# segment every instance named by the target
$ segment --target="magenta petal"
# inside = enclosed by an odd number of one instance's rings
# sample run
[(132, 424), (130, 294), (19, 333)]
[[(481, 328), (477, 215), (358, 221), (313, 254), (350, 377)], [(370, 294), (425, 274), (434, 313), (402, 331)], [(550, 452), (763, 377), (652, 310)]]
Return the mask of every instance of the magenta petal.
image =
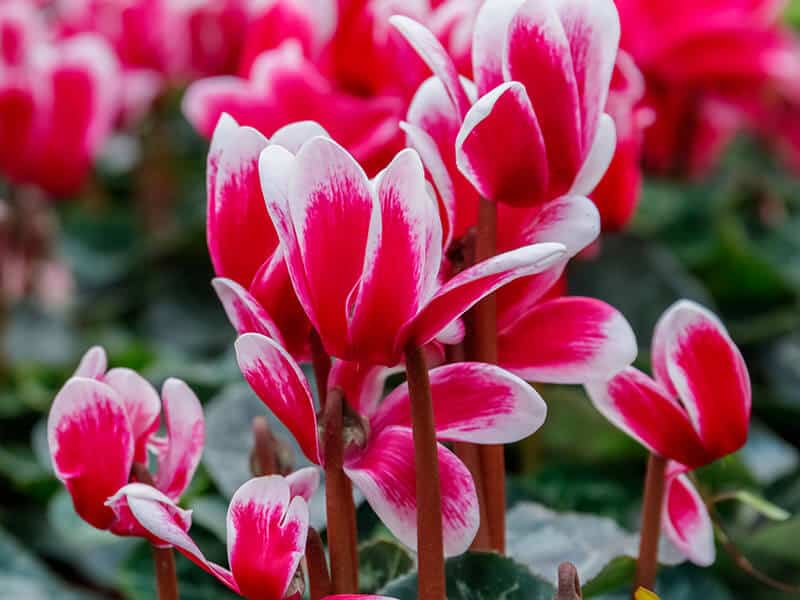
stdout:
[(113, 368), (103, 376), (102, 381), (114, 389), (124, 404), (136, 444), (135, 449), (134, 462), (147, 463), (146, 447), (153, 433), (158, 429), (161, 409), (161, 403), (156, 390), (146, 379), (136, 372), (127, 368)]
[[(404, 544), (415, 550), (417, 545), (417, 523), (416, 480), (412, 431), (405, 427), (390, 427), (380, 431), (371, 439), (365, 452), (345, 465), (345, 471), (363, 494), (374, 511), (391, 532)], [(445, 555), (450, 556), (461, 554), (467, 550), (477, 531), (479, 520), (479, 512), (475, 487), (470, 473), (461, 461), (442, 445), (438, 445), (439, 468), (442, 493), (442, 511)]]
[(675, 390), (680, 398), (708, 453), (717, 458), (738, 450), (747, 439), (751, 406), (751, 389), (748, 371), (740, 352), (717, 317), (696, 303), (684, 300), (677, 303), (665, 312), (656, 327), (653, 339), (653, 362), (655, 375), (661, 383)]
[(548, 181), (548, 159), (539, 122), (524, 87), (518, 82), (503, 83), (479, 99), (468, 112), (456, 140), (456, 160), (460, 171), (484, 197), (496, 202), (519, 206), (532, 205), (547, 199)]
[(201, 458), (205, 437), (205, 427), (203, 411), (199, 401), (191, 389), (181, 380), (170, 378), (163, 384), (162, 399), (167, 431), (166, 443), (158, 451), (158, 469), (155, 479), (156, 486), (172, 499), (178, 499), (190, 482)]
[(277, 237), (265, 207), (258, 174), (258, 161), (260, 153), (269, 143), (261, 133), (250, 127), (240, 127), (232, 117), (223, 113), (214, 131), (207, 161), (207, 189), (208, 197), (207, 220), (207, 232), (209, 251), (216, 275), (229, 278), (248, 287), (256, 272), (277, 247)]
[(239, 337), (235, 345), (238, 364), (245, 378), (258, 396), (294, 436), (307, 458), (316, 464), (320, 464), (317, 430), (317, 422), (312, 397), (305, 377), (299, 367), (287, 352), (275, 342), (260, 334), (248, 333)]
[(221, 302), (229, 320), (239, 334), (250, 333), (258, 333), (272, 338), (282, 344), (283, 339), (280, 331), (264, 308), (247, 290), (233, 280), (225, 278), (215, 278), (211, 283)]
[(710, 566), (714, 562), (716, 554), (713, 525), (704, 501), (685, 473), (686, 468), (674, 462), (669, 464), (667, 471), (667, 479), (663, 512), (663, 530), (672, 543), (690, 560), (700, 566)]
[(107, 357), (104, 349), (99, 346), (94, 346), (87, 351), (82, 358), (73, 376), (101, 380), (107, 369)]
[(162, 547), (171, 545), (143, 526), (131, 509), (129, 498), (134, 497), (140, 499), (153, 501), (159, 505), (165, 519), (170, 525), (184, 532), (188, 531), (191, 525), (191, 511), (182, 509), (176, 505), (164, 493), (150, 485), (139, 483), (128, 483), (104, 503), (114, 512), (115, 520), (110, 530), (114, 535), (142, 537), (147, 539), (157, 546)]
[(308, 528), (308, 508), (303, 497), (291, 497), (289, 485), (282, 476), (267, 476), (252, 479), (238, 489), (231, 500), (227, 516), (227, 539), (229, 563), (235, 580), (243, 597), (255, 599), (279, 599), (283, 597), (304, 555)]
[(72, 498), (76, 512), (85, 520), (96, 528), (103, 529), (110, 527), (114, 519), (113, 512), (104, 504), (107, 498), (116, 493), (128, 480), (134, 456), (134, 439), (127, 413), (122, 401), (110, 386), (92, 379), (71, 378), (58, 393), (50, 410), (47, 426), (49, 447), (56, 475), (64, 482)]
[(420, 346), (428, 342), (481, 299), (506, 284), (518, 278), (544, 271), (564, 256), (565, 249), (564, 245), (553, 243), (542, 243), (523, 247), (516, 250), (498, 255), (461, 272), (439, 289), (431, 300), (406, 327), (399, 338), (401, 342), (410, 338), (414, 339)]
[(484, 95), (504, 82), (503, 65), (503, 56), (511, 20), (522, 5), (525, 0), (488, 0), (482, 4), (475, 21), (472, 45), (472, 63), (479, 94)]
[(605, 381), (632, 363), (637, 353), (636, 339), (632, 329), (622, 314), (607, 303), (592, 298), (574, 297), (561, 297), (537, 305), (498, 337), (498, 363), (526, 380), (548, 383), (578, 384), (593, 381)]
[(369, 418), (374, 414), (382, 397), (386, 380), (391, 374), (402, 371), (402, 367), (390, 368), (357, 362), (336, 360), (333, 364), (329, 375), (328, 386), (329, 390), (338, 388), (342, 391), (350, 407), (359, 414)]
[[(516, 442), (532, 434), (544, 423), (548, 408), (534, 388), (518, 377), (499, 367), (482, 363), (455, 363), (430, 370), (431, 395), (434, 408), (437, 437), (445, 441), (464, 441), (481, 444), (504, 444)], [(374, 431), (395, 425), (411, 427), (410, 403), (407, 384), (403, 384), (392, 392), (382, 403), (371, 425)]]
[(586, 389), (596, 408), (613, 424), (638, 441), (651, 451), (680, 462), (693, 468), (706, 464), (712, 460), (704, 448), (684, 410), (678, 403), (667, 396), (663, 388), (643, 373), (631, 366), (606, 383), (593, 382), (586, 385)]

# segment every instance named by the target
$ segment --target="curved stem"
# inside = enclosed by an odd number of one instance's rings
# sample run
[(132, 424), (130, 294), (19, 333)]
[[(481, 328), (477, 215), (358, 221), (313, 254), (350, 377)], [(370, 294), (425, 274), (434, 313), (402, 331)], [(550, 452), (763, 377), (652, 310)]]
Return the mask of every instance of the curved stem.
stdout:
[(634, 589), (642, 587), (653, 590), (658, 567), (658, 549), (661, 525), (661, 517), (665, 486), (665, 474), (667, 461), (664, 457), (651, 453), (648, 460), (643, 503), (641, 533)]
[(409, 343), (405, 350), (408, 385), (411, 403), (416, 481), (418, 553), (418, 599), (423, 600), (445, 600), (446, 596), (441, 492), (436, 432), (428, 372), (423, 353), (419, 347)]
[(307, 540), (305, 556), (309, 581), (309, 600), (321, 600), (325, 597), (331, 595), (332, 591), (330, 577), (326, 561), (325, 552), (319, 533), (313, 528), (309, 528)]

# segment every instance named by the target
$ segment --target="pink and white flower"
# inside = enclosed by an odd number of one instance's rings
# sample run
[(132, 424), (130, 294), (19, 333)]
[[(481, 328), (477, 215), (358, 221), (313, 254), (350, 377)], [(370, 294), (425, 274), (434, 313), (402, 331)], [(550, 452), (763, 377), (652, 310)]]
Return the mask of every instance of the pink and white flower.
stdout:
[[(146, 486), (151, 496), (163, 499), (177, 500), (189, 484), (199, 462), (204, 442), (204, 420), (201, 406), (196, 396), (184, 382), (173, 378), (163, 384), (161, 400), (153, 387), (136, 372), (125, 368), (106, 369), (107, 359), (103, 348), (95, 347), (87, 352), (76, 371), (55, 397), (48, 419), (48, 441), (55, 472), (70, 493), (76, 512), (86, 521), (98, 529), (106, 529), (118, 535), (144, 535), (124, 508), (107, 506), (107, 501), (129, 482), (134, 463), (147, 464), (149, 450), (156, 455), (157, 469), (153, 477), (155, 487)], [(187, 530), (190, 523), (190, 512), (175, 508), (173, 517)], [(162, 409), (167, 432), (164, 437), (157, 435)]]
[[(399, 540), (413, 549), (417, 546), (416, 481), (408, 386), (404, 383), (381, 401), (383, 379), (390, 369), (337, 361), (331, 372), (329, 388), (342, 390), (349, 408), (351, 430), (345, 433), (344, 471), (365, 496), (370, 506)], [(442, 441), (464, 441), (482, 444), (502, 444), (517, 441), (536, 431), (545, 420), (546, 406), (534, 389), (517, 377), (496, 366), (477, 363), (456, 363), (430, 370), (430, 380), (437, 438)], [(325, 464), (318, 436), (316, 415), (309, 385), (302, 372), (286, 351), (265, 335), (250, 333), (240, 337), (236, 344), (237, 358), (244, 376), (255, 392), (293, 434), (307, 457), (316, 464)], [(479, 512), (474, 483), (467, 468), (449, 449), (439, 443), (438, 453), (441, 478), (445, 553), (458, 555), (467, 549), (477, 531)]]

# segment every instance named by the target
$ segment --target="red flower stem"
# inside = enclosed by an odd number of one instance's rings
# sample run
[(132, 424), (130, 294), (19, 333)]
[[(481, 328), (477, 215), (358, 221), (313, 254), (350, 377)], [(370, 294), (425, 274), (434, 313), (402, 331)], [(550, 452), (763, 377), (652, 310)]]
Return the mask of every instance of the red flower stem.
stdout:
[(255, 476), (259, 476), (270, 475), (279, 473), (278, 463), (275, 452), (275, 440), (269, 428), (267, 419), (263, 416), (255, 416), (252, 421), (252, 429), (254, 442), (252, 460), (252, 471)]
[[(482, 478), (490, 542), (491, 548), (501, 554), (505, 553), (505, 514), (506, 506), (504, 449), (502, 445), (485, 445), (480, 447)], [(496, 364), (497, 356), (496, 297), (492, 294), (484, 299), (475, 306), (472, 312), (473, 336), (472, 358), (477, 361)], [(496, 204), (482, 197), (479, 204), (475, 256), (476, 263), (490, 258), (496, 254), (496, 231), (497, 213)]]
[[(173, 550), (171, 547), (167, 548), (160, 548), (153, 545), (153, 561), (156, 578), (157, 596), (158, 600), (179, 600), (178, 584)], [(140, 463), (134, 463), (132, 470), (132, 474), (134, 479), (139, 482), (147, 485), (154, 486), (154, 482), (150, 473), (145, 465)]]
[(323, 409), (327, 394), (328, 380), (331, 365), (331, 359), (325, 349), (321, 339), (317, 331), (312, 328), (309, 338), (312, 361), (312, 367), (314, 372), (317, 388), (319, 401)]
[(658, 567), (658, 549), (661, 525), (661, 518), (665, 484), (665, 475), (667, 460), (657, 454), (651, 453), (648, 462), (645, 483), (642, 516), (641, 534), (634, 589), (642, 587), (653, 591)]
[(313, 528), (309, 528), (307, 540), (305, 557), (309, 580), (309, 600), (319, 600), (332, 594), (331, 582), (326, 560), (324, 547), (318, 532)]
[(355, 594), (358, 590), (357, 536), (355, 526), (355, 508), (353, 500), (351, 483), (343, 469), (344, 450), (343, 435), (343, 408), (344, 399), (340, 390), (334, 389), (328, 393), (322, 417), (324, 459), (326, 483), (326, 501), (328, 544), (330, 555), (332, 585), (334, 594)]
[(411, 405), (416, 481), (418, 548), (418, 600), (446, 600), (441, 491), (437, 445), (428, 371), (422, 349), (410, 342), (405, 350), (407, 377)]

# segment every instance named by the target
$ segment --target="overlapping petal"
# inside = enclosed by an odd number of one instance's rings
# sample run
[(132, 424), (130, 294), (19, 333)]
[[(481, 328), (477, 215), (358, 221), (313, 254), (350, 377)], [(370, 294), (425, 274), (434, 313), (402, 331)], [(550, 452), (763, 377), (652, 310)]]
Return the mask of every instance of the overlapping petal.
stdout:
[(714, 531), (712, 522), (704, 501), (685, 473), (686, 468), (674, 462), (669, 464), (667, 470), (665, 496), (663, 510), (663, 528), (667, 536), (672, 542), (686, 557), (699, 566), (710, 566), (715, 561)]
[(253, 297), (247, 290), (233, 280), (225, 278), (215, 278), (211, 283), (230, 321), (239, 334), (250, 333), (258, 333), (272, 338), (280, 342), (284, 339), (280, 330), (260, 302)]
[(134, 462), (147, 463), (147, 446), (153, 433), (157, 430), (160, 421), (161, 403), (157, 391), (149, 382), (136, 372), (127, 368), (113, 368), (98, 379), (107, 384), (116, 391), (125, 408), (135, 442)]

